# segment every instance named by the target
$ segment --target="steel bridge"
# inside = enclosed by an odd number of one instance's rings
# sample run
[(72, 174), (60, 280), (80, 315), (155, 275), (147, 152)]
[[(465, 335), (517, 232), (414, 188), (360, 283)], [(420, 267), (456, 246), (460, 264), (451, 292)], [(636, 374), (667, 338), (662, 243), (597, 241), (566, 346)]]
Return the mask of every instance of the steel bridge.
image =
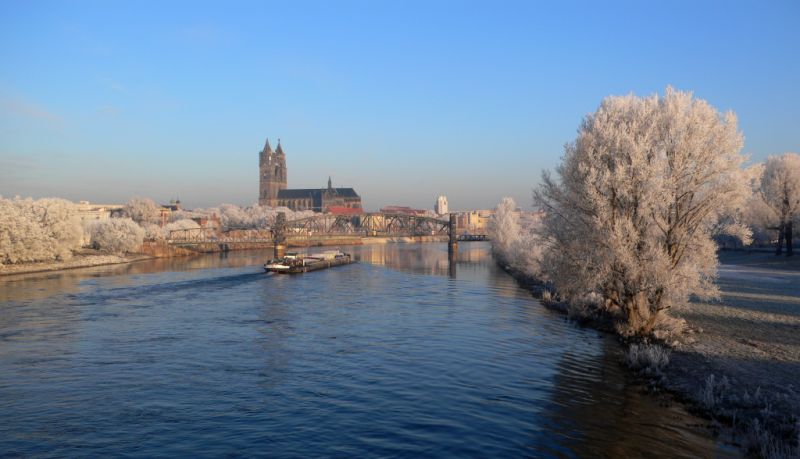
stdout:
[(349, 236), (372, 237), (419, 236), (449, 236), (449, 221), (435, 218), (402, 214), (375, 213), (369, 213), (357, 216), (341, 216), (326, 214), (285, 222), (285, 233), (288, 239), (300, 237), (324, 237)]
[(300, 219), (287, 221), (279, 217), (274, 226), (268, 229), (234, 230), (222, 232), (209, 228), (184, 229), (171, 231), (166, 241), (171, 245), (191, 247), (213, 246), (217, 245), (221, 248), (244, 248), (248, 246), (274, 244), (277, 238), (283, 243), (291, 244), (296, 243), (305, 244), (322, 240), (370, 237), (408, 237), (439, 236), (457, 241), (486, 240), (486, 235), (450, 235), (455, 228), (454, 219), (448, 220), (431, 217), (390, 213), (368, 213), (360, 215), (349, 216), (322, 214)]

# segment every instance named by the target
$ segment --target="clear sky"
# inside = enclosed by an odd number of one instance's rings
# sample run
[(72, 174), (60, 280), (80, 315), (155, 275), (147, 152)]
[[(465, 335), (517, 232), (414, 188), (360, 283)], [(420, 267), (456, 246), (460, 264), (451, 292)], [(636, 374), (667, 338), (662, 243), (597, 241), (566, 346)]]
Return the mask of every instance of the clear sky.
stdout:
[(190, 208), (224, 203), (253, 204), (258, 195), (258, 154), (267, 136), (275, 147), (279, 136), (287, 155), (289, 188), (324, 187), (330, 174), (335, 186), (354, 186), (370, 210), (389, 204), (431, 208), (437, 195), (447, 194), (452, 209), (489, 208), (506, 194), (528, 209), (542, 169), (553, 169), (583, 116), (596, 108), (603, 97), (614, 94), (663, 92), (667, 85), (689, 90), (721, 110), (736, 111), (746, 139), (745, 150), (753, 160), (800, 149), (800, 1), (781, 2), (534, 2), (343, 1), (299, 2), (166, 2), (2, 1), (0, 9), (0, 195), (55, 196), (99, 202), (122, 202), (137, 194), (165, 202), (177, 196)]

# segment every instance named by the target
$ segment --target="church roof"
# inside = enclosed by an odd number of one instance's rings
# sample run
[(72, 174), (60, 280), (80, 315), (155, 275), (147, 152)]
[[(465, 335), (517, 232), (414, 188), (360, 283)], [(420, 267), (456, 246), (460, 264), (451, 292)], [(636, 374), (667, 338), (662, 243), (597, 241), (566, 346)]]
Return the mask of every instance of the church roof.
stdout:
[(356, 198), (360, 196), (355, 192), (353, 188), (334, 188), (334, 189), (339, 196), (343, 197)]
[[(313, 197), (320, 195), (328, 190), (325, 189), (313, 188), (311, 189), (284, 189), (278, 191), (278, 199), (295, 199)], [(334, 188), (338, 196), (348, 198), (358, 198), (359, 196), (353, 188)]]
[(321, 189), (283, 189), (278, 191), (278, 199), (295, 199), (300, 198), (313, 197), (317, 193), (321, 193)]

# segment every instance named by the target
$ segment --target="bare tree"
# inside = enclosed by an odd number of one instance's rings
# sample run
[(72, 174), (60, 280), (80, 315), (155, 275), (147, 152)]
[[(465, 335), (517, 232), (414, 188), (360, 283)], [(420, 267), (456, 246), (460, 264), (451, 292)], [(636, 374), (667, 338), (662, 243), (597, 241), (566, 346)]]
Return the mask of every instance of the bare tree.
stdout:
[(665, 95), (642, 98), (631, 95), (604, 99), (597, 111), (583, 119), (575, 142), (567, 145), (555, 179), (546, 172), (534, 198), (545, 212), (543, 228), (547, 243), (542, 265), (561, 296), (571, 301), (582, 301), (588, 296), (600, 294), (603, 303), (596, 306), (620, 317), (620, 331), (627, 334), (650, 334), (660, 314), (670, 307), (685, 303), (691, 293), (700, 297), (713, 297), (719, 294), (714, 282), (717, 267), (716, 246), (711, 236), (722, 214), (733, 214), (729, 209), (741, 207), (747, 195), (747, 182), (741, 166), (745, 158), (740, 152), (743, 142), (734, 113), (721, 115), (704, 100), (693, 98), (692, 94), (667, 88)]

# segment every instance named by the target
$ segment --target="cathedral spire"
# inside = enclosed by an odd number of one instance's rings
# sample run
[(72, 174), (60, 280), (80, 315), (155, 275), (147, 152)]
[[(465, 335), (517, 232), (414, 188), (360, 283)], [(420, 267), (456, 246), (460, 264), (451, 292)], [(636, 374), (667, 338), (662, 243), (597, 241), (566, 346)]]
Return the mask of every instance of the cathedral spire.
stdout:
[(272, 151), (268, 138), (267, 137), (264, 147), (263, 152), (267, 153), (271, 153)]
[(275, 152), (279, 154), (284, 154), (281, 145), (280, 138), (278, 138), (278, 143)]

